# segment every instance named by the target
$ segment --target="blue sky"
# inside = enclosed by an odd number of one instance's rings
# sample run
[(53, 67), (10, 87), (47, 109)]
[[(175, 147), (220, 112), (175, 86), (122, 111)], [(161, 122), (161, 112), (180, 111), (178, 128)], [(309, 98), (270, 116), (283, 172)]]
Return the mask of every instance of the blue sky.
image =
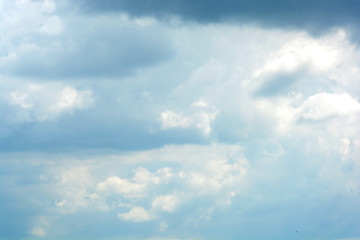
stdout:
[(113, 1), (0, 0), (0, 149), (0, 240), (65, 239), (146, 240), (289, 240), (360, 240), (360, 95), (359, 2), (354, 0), (308, 1), (285, 0), (203, 1), (123, 0)]

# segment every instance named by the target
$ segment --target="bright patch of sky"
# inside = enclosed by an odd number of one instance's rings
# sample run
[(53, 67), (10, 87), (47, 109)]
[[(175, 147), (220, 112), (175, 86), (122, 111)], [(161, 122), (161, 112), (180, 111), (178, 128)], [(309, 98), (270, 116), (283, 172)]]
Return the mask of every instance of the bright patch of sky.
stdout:
[(299, 239), (360, 240), (360, 61), (357, 2), (352, 1), (295, 1), (275, 0), (269, 6), (269, 1), (177, 1), (90, 1), (22, 0), (10, 1), (0, 0), (0, 151), (0, 239), (116, 239), (157, 240), (214, 239)]

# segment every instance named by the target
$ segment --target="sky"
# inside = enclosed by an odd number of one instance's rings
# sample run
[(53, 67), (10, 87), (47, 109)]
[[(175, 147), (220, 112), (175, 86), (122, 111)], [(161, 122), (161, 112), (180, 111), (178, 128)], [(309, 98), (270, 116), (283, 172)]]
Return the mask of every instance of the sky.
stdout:
[(78, 0), (0, 0), (0, 240), (68, 239), (73, 240), (287, 240), (360, 240), (360, 14), (360, 2), (356, 0), (195, 0)]

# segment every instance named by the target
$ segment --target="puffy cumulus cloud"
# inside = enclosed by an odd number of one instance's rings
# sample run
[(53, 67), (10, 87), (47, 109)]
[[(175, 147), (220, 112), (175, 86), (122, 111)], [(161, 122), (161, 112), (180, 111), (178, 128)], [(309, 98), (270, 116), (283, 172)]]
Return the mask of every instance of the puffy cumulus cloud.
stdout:
[(188, 177), (188, 181), (189, 185), (193, 187), (202, 193), (207, 193), (216, 192), (220, 191), (225, 188), (229, 191), (230, 195), (232, 195), (234, 189), (235, 192), (236, 186), (240, 187), (242, 179), (247, 173), (246, 161), (242, 161), (231, 163), (224, 159), (218, 160), (220, 159), (213, 160), (209, 159), (209, 161), (202, 167), (204, 168), (201, 172), (195, 171), (191, 171), (189, 174), (183, 173), (184, 177)]
[[(141, 162), (146, 161), (147, 158), (143, 159), (143, 155), (148, 156), (153, 162), (155, 157), (157, 161), (171, 161), (181, 165), (181, 169), (177, 170), (173, 167), (160, 168), (153, 172), (151, 172), (144, 168), (138, 168), (134, 170), (134, 176), (129, 179), (125, 179), (115, 176), (110, 176), (103, 182), (98, 183), (96, 188), (99, 195), (105, 196), (107, 198), (116, 198), (120, 201), (126, 201), (121, 204), (122, 207), (128, 207), (134, 204), (143, 204), (146, 199), (152, 198), (150, 211), (154, 216), (160, 211), (172, 213), (177, 209), (179, 205), (186, 204), (197, 198), (209, 195), (209, 199), (213, 199), (215, 205), (220, 205), (229, 204), (232, 197), (241, 192), (241, 186), (248, 170), (248, 163), (241, 153), (241, 149), (237, 146), (229, 146), (213, 145), (210, 147), (190, 146), (180, 147), (173, 146), (154, 151), (149, 151), (131, 156), (131, 159), (142, 159)], [(197, 152), (197, 156), (192, 155), (195, 150)]]
[[(94, 17), (94, 16), (71, 14), (64, 14), (64, 12), (74, 12), (73, 6), (68, 6), (65, 2), (49, 1), (13, 1), (5, 4), (1, 16), (0, 30), (7, 33), (1, 40), (1, 44), (6, 47), (0, 51), (0, 58), (1, 74), (31, 78), (53, 79), (66, 78), (105, 76), (109, 77), (129, 75), (138, 69), (156, 64), (172, 55), (171, 47), (164, 33), (165, 26), (152, 19), (147, 18), (131, 19), (124, 15)], [(59, 4), (61, 9), (56, 9)]]
[(210, 135), (211, 131), (211, 123), (215, 120), (216, 116), (219, 112), (214, 106), (209, 107), (207, 102), (200, 100), (191, 104), (192, 109), (190, 114), (189, 112), (188, 115), (183, 115), (185, 114), (175, 112), (171, 110), (167, 110), (161, 113), (161, 129), (186, 128), (196, 128), (201, 130), (206, 136)]
[(152, 202), (152, 208), (159, 209), (163, 211), (172, 212), (174, 211), (179, 201), (178, 197), (174, 195), (160, 195), (162, 196), (157, 196)]
[(267, 60), (265, 64), (254, 72), (254, 79), (256, 79), (254, 84), (257, 88), (256, 93), (263, 96), (283, 94), (290, 90), (299, 90), (304, 92), (308, 92), (310, 86), (319, 88), (324, 87), (320, 82), (325, 80), (328, 84), (331, 78), (333, 85), (337, 84), (334, 78), (335, 72), (339, 70), (344, 73), (348, 71), (349, 62), (352, 62), (351, 57), (356, 51), (354, 45), (350, 43), (346, 35), (346, 31), (340, 29), (320, 38), (313, 38), (306, 34), (299, 33), (296, 37), (287, 42)]
[(53, 176), (49, 179), (45, 180), (46, 182), (50, 181), (54, 181), (58, 182), (55, 193), (53, 196), (55, 198), (53, 206), (61, 213), (74, 213), (86, 209), (96, 209), (99, 211), (107, 211), (108, 207), (104, 204), (102, 199), (95, 193), (95, 183), (96, 179), (94, 177), (91, 173), (91, 167), (85, 166), (81, 164), (76, 164), (79, 166), (63, 166), (59, 168), (55, 169), (49, 169), (49, 172), (53, 173)]
[(310, 97), (302, 104), (300, 112), (301, 117), (306, 120), (312, 120), (317, 121), (325, 119), (330, 117), (347, 115), (348, 116), (354, 114), (359, 113), (360, 109), (360, 103), (355, 99), (345, 93), (341, 94), (318, 93)]
[(140, 167), (134, 170), (134, 176), (131, 180), (123, 179), (119, 177), (115, 176), (108, 177), (105, 181), (98, 184), (97, 187), (97, 191), (102, 192), (109, 194), (119, 194), (123, 195), (127, 197), (142, 197), (146, 194), (147, 186), (155, 184), (159, 184), (162, 179), (170, 177), (162, 174), (164, 171), (168, 171), (168, 168), (159, 169), (154, 173), (149, 172), (147, 169)]
[(97, 186), (98, 191), (103, 192), (101, 191), (113, 190), (113, 192), (121, 194), (123, 193), (127, 194), (130, 193), (134, 194), (135, 193), (140, 193), (144, 190), (144, 186), (139, 184), (133, 183), (115, 176), (113, 176), (108, 178), (105, 182), (99, 183)]
[(93, 105), (94, 101), (91, 90), (78, 90), (70, 86), (62, 86), (58, 84), (27, 84), (27, 86), (12, 91), (8, 94), (7, 99), (8, 103), (17, 109), (13, 120), (19, 122), (45, 121), (55, 119), (64, 114), (71, 114), (74, 110), (81, 109), (86, 109)]
[(341, 94), (323, 92), (312, 95), (307, 98), (301, 94), (290, 95), (287, 97), (279, 97), (268, 99), (263, 98), (256, 100), (255, 106), (258, 112), (271, 123), (271, 127), (272, 135), (280, 139), (285, 138), (290, 138), (295, 136), (306, 141), (312, 142), (313, 146), (310, 148), (317, 146), (325, 151), (329, 152), (338, 153), (338, 146), (343, 146), (341, 152), (348, 157), (348, 148), (346, 143), (352, 139), (358, 139), (360, 131), (357, 123), (360, 118), (360, 104), (358, 100), (345, 93)]
[(130, 210), (130, 211), (126, 213), (118, 214), (118, 217), (124, 220), (129, 221), (140, 222), (152, 220), (152, 218), (151, 216), (144, 208), (140, 207), (135, 207)]
[(255, 78), (265, 74), (276, 72), (295, 72), (299, 70), (299, 68), (309, 67), (313, 72), (321, 71), (325, 71), (342, 61), (343, 56), (343, 52), (349, 48), (352, 50), (353, 46), (349, 45), (346, 40), (346, 32), (343, 30), (338, 30), (338, 32), (319, 39), (312, 38), (305, 34), (300, 34), (294, 39), (286, 43), (265, 65), (265, 66), (255, 72)]

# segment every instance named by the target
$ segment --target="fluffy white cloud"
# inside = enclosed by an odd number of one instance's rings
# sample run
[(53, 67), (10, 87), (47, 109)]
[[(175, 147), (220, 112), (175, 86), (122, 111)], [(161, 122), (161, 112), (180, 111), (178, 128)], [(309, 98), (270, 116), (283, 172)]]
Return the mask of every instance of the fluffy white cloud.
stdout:
[(303, 119), (310, 120), (314, 120), (316, 121), (325, 119), (334, 116), (342, 116), (352, 114), (360, 111), (360, 103), (349, 95), (345, 93), (342, 94), (319, 93), (310, 97), (304, 102), (300, 108), (300, 115)]
[(167, 110), (161, 113), (161, 115), (162, 129), (170, 128), (174, 128), (179, 127), (186, 128), (191, 126), (191, 120), (189, 117), (185, 117), (180, 113), (176, 113), (171, 110)]
[(171, 110), (167, 110), (161, 113), (161, 129), (184, 128), (196, 128), (201, 130), (206, 136), (210, 135), (211, 131), (211, 124), (215, 119), (219, 112), (214, 106), (209, 107), (208, 103), (204, 101), (200, 100), (191, 104), (192, 108), (189, 114), (178, 113)]
[(132, 196), (136, 196), (143, 193), (144, 189), (145, 191), (146, 184), (133, 183), (127, 180), (114, 176), (108, 178), (105, 182), (102, 182), (97, 185), (97, 189), (99, 192), (110, 191), (114, 193), (120, 194), (124, 194)]
[(148, 211), (141, 207), (133, 207), (129, 212), (125, 213), (118, 214), (118, 217), (124, 220), (129, 221), (138, 222), (149, 221), (153, 219), (153, 218)]
[(107, 178), (104, 182), (97, 183), (97, 191), (102, 192), (109, 194), (122, 194), (127, 197), (131, 198), (135, 197), (145, 197), (147, 188), (150, 185), (155, 185), (160, 183), (166, 176), (163, 175), (164, 172), (167, 172), (168, 168), (158, 169), (154, 174), (142, 167), (133, 170), (134, 174), (133, 179), (123, 179), (119, 177), (115, 176), (111, 176)]
[(18, 109), (14, 121), (24, 122), (39, 121), (52, 120), (64, 114), (70, 114), (75, 110), (88, 108), (93, 105), (94, 101), (91, 90), (76, 90), (75, 88), (68, 86), (63, 87), (56, 84), (52, 85), (28, 84), (25, 88), (14, 90), (8, 94), (8, 103), (19, 108)]
[(178, 197), (175, 195), (160, 195), (162, 196), (157, 196), (152, 202), (152, 208), (159, 209), (163, 211), (172, 212), (174, 211), (179, 201)]
[(353, 46), (348, 43), (346, 37), (346, 32), (343, 30), (338, 30), (338, 32), (331, 34), (319, 39), (310, 38), (307, 34), (300, 34), (294, 39), (286, 43), (275, 55), (271, 57), (265, 65), (254, 73), (255, 78), (264, 75), (279, 72), (295, 72), (301, 68), (308, 67), (313, 71), (317, 72), (320, 71), (325, 71), (331, 68), (343, 60), (344, 54), (353, 49)]

